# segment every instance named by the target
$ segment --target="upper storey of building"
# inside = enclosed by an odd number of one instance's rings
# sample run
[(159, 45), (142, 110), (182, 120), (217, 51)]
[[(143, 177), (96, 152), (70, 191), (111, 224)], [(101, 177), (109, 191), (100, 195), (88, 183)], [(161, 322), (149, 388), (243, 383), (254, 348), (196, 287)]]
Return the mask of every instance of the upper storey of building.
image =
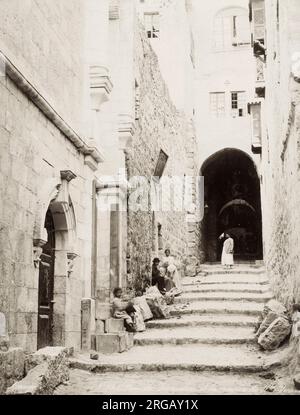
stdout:
[(248, 0), (211, 0), (207, 2), (200, 2), (196, 0), (192, 0), (192, 23), (195, 42), (196, 82), (195, 88), (196, 92), (195, 119), (203, 160), (216, 152), (225, 148), (237, 148), (251, 155), (252, 125), (251, 118), (248, 112), (248, 102), (254, 99), (256, 69), (252, 46), (251, 27), (249, 16), (249, 5)]
[(192, 5), (190, 0), (136, 0), (137, 8), (140, 19), (144, 25), (149, 39), (156, 54), (157, 54), (161, 72), (169, 89), (171, 97), (174, 103), (179, 110), (183, 110), (188, 116), (192, 117), (194, 110), (194, 90), (195, 52), (194, 37), (191, 24), (192, 14)]

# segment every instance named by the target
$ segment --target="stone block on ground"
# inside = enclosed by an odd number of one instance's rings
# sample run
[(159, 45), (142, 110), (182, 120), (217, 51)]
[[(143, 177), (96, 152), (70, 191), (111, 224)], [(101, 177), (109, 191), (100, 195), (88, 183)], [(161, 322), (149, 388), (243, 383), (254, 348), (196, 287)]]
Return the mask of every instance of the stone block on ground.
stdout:
[(125, 330), (124, 321), (123, 319), (119, 319), (111, 318), (106, 320), (105, 321), (105, 333), (115, 333), (124, 332)]
[(120, 332), (122, 333), (110, 334), (101, 334), (96, 336), (96, 351), (100, 353), (107, 354), (117, 353), (121, 353), (127, 350), (127, 347), (126, 332)]
[(20, 395), (26, 394), (51, 395), (56, 387), (69, 380), (69, 371), (68, 358), (72, 351), (72, 349), (60, 347), (46, 347), (27, 357), (25, 365), (25, 371), (26, 377), (12, 386), (7, 392), (7, 394)]
[(283, 342), (289, 335), (291, 331), (291, 325), (287, 318), (282, 317), (278, 317), (277, 319), (273, 321), (267, 329), (260, 335), (258, 339), (258, 343), (263, 349), (268, 350), (274, 350), (280, 346)]
[(90, 359), (93, 360), (98, 360), (99, 358), (99, 354), (95, 352), (91, 352), (90, 355)]
[(258, 337), (269, 327), (271, 323), (278, 318), (278, 314), (277, 314), (273, 312), (269, 312), (262, 322), (256, 334), (257, 338)]
[(5, 393), (6, 389), (13, 385), (16, 381), (20, 380), (24, 377), (25, 371), (25, 354), (23, 350), (19, 348), (15, 348), (9, 350), (5, 352), (0, 352), (0, 395)]

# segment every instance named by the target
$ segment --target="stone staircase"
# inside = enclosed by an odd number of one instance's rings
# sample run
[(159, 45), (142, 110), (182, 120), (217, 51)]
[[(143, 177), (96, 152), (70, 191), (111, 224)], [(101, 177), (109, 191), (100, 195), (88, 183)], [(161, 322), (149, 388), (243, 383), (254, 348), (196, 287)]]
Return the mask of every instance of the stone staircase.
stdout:
[(211, 370), (223, 372), (259, 372), (269, 370), (280, 365), (284, 356), (282, 351), (274, 353), (261, 352), (255, 342), (254, 327), (258, 317), (266, 302), (272, 297), (263, 267), (254, 267), (250, 265), (237, 265), (233, 270), (225, 272), (220, 266), (203, 266), (201, 274), (193, 278), (185, 278), (183, 282), (183, 294), (175, 300), (175, 304), (171, 307), (171, 318), (164, 320), (154, 320), (147, 323), (147, 332), (135, 334), (135, 347), (125, 353), (110, 355), (100, 355), (98, 362), (93, 362), (83, 356), (78, 356), (71, 360), (71, 367), (91, 370), (95, 372), (142, 371), (186, 370), (193, 371), (204, 371)]

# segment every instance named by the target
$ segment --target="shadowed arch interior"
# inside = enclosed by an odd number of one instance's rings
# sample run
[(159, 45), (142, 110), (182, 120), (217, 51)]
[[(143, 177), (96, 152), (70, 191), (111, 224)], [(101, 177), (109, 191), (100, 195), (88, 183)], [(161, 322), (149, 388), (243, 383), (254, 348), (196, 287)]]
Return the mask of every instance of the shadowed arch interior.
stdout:
[(243, 261), (246, 260), (261, 260), (263, 256), (262, 249), (262, 229), (260, 183), (254, 162), (246, 153), (236, 149), (225, 149), (210, 157), (202, 166), (201, 172), (204, 177), (205, 187), (205, 214), (202, 228), (205, 259), (208, 262), (215, 262), (220, 260), (222, 247), (221, 243), (218, 241), (218, 237), (224, 232), (230, 233), (235, 241), (235, 259)]

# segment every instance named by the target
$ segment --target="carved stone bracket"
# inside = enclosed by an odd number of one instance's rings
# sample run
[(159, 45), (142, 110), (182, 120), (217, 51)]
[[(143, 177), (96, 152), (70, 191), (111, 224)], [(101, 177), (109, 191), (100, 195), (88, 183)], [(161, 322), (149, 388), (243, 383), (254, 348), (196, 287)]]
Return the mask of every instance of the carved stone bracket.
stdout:
[(59, 204), (61, 203), (67, 206), (69, 205), (69, 183), (77, 177), (71, 170), (65, 170), (60, 172), (61, 178), (61, 186), (58, 195), (53, 204)]
[(109, 19), (112, 20), (118, 20), (120, 18), (119, 5), (119, 0), (110, 0), (109, 5)]
[(47, 241), (40, 239), (35, 239), (33, 242), (33, 260), (34, 266), (36, 269), (39, 268), (40, 263), (41, 261), (40, 257), (43, 251), (42, 247), (47, 243)]
[(119, 117), (119, 126), (118, 130), (119, 134), (119, 149), (125, 151), (126, 151), (129, 146), (131, 145), (132, 141), (135, 131), (135, 126), (134, 119), (130, 115), (124, 114), (120, 114)]
[(75, 259), (79, 256), (78, 255), (74, 253), (67, 253), (67, 269), (68, 277), (70, 277), (73, 272), (74, 264)]
[(63, 180), (67, 180), (65, 181), (70, 182), (73, 180), (77, 177), (75, 173), (74, 173), (70, 170), (65, 170), (60, 172), (61, 176), (62, 181)]
[(90, 90), (92, 110), (99, 111), (102, 104), (108, 101), (111, 92), (113, 88), (113, 85), (109, 76), (109, 72), (107, 68), (100, 65), (95, 64), (90, 66)]

